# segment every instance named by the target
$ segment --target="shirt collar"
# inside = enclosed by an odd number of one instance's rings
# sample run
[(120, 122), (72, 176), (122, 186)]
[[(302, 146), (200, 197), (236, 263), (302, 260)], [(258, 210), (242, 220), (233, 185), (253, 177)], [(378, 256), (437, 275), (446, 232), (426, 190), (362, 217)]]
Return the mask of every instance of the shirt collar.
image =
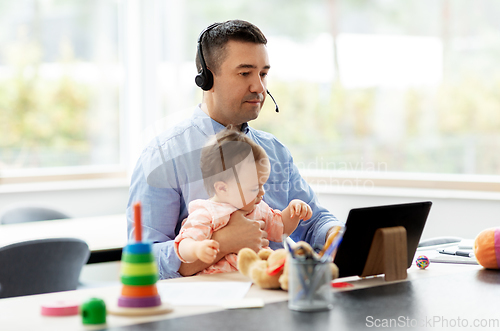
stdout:
[[(193, 122), (206, 136), (210, 136), (215, 134), (225, 129), (225, 126), (209, 117), (201, 108), (201, 105), (198, 105), (195, 110), (193, 114)], [(241, 127), (241, 131), (246, 134), (248, 134), (250, 128), (247, 122), (244, 122)]]

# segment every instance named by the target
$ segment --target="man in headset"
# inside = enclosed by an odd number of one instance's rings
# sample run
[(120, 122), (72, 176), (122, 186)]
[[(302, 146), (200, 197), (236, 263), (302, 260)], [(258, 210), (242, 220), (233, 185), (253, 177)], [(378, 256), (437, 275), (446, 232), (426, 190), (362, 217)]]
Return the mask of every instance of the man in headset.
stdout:
[[(266, 46), (267, 40), (260, 30), (252, 24), (239, 19), (211, 25), (200, 34), (196, 62), (198, 73), (195, 80), (197, 85), (204, 90), (202, 103), (196, 108), (191, 118), (156, 137), (142, 153), (132, 176), (129, 201), (127, 209), (128, 233), (130, 239), (134, 238), (132, 207), (135, 202), (140, 201), (142, 206), (143, 239), (153, 242), (153, 251), (157, 260), (160, 279), (192, 275), (209, 266), (201, 261), (182, 263), (174, 252), (174, 240), (188, 214), (188, 205), (192, 200), (208, 198), (199, 166), (200, 153), (208, 138), (230, 125), (245, 133), (265, 150), (270, 160), (271, 174), (265, 186), (264, 200), (273, 208), (283, 210), (292, 199), (299, 199), (309, 204), (313, 212), (312, 218), (302, 222), (290, 236), (294, 241), (305, 240), (315, 247), (322, 247), (336, 225), (342, 225), (332, 214), (319, 205), (315, 194), (299, 173), (287, 148), (270, 134), (252, 128), (246, 123), (257, 118), (268, 93), (266, 77), (270, 67)], [(216, 262), (229, 253), (237, 253), (241, 248), (248, 247), (256, 251), (267, 245), (274, 249), (282, 247), (282, 243), (268, 242), (263, 222), (248, 220), (242, 212), (237, 211), (232, 214), (228, 225), (214, 233), (212, 238), (220, 243)]]

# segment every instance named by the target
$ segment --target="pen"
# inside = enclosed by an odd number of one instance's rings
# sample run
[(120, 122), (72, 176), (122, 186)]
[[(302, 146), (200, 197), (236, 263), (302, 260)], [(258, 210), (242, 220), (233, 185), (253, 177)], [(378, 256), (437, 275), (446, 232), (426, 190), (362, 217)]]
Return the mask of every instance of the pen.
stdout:
[(456, 256), (467, 257), (469, 258), (474, 256), (474, 254), (473, 253), (468, 251), (452, 250), (447, 250), (444, 249), (437, 251), (442, 254), (452, 255)]
[[(325, 254), (321, 257), (320, 261), (320, 265), (324, 265), (329, 259), (332, 261), (334, 260), (336, 253), (338, 247), (342, 241), (344, 232), (342, 228), (342, 232), (338, 235), (336, 237), (332, 244), (328, 248), (325, 252)], [(318, 284), (320, 280), (323, 276), (324, 268), (319, 268), (318, 272), (318, 265), (316, 265), (313, 272), (314, 275), (311, 284), (311, 285), (308, 297), (312, 301), (312, 297), (317, 290)]]
[(331, 245), (333, 241), (337, 236), (341, 228), (340, 226), (335, 226), (334, 232), (329, 237), (323, 248), (319, 253), (320, 256), (323, 256), (326, 251)]
[(284, 247), (290, 254), (292, 258), (296, 258), (296, 251), (295, 253), (296, 247), (296, 243), (289, 237), (285, 234), (283, 234), (282, 239), (284, 246)]
[(295, 241), (288, 236), (287, 235), (283, 241), (287, 243), (286, 244), (291, 248), (294, 247), (296, 243), (295, 242)]
[(324, 262), (330, 258), (333, 262), (334, 257), (335, 259), (336, 250), (342, 241), (345, 230), (345, 227), (342, 227), (339, 232), (334, 239), (332, 243), (326, 250), (324, 254), (320, 260)]

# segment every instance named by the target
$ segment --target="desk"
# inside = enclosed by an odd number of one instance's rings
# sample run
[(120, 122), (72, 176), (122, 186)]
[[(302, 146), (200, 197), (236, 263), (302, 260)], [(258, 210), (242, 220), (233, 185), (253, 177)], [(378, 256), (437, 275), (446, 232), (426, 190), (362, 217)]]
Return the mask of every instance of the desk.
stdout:
[[(414, 267), (410, 268), (407, 280), (386, 283), (381, 276), (364, 279), (353, 277), (340, 280), (351, 282), (355, 287), (348, 289), (334, 289), (334, 309), (325, 312), (303, 313), (290, 311), (287, 307), (287, 293), (279, 290), (265, 290), (252, 286), (246, 297), (258, 297), (263, 299), (266, 304), (264, 308), (258, 309), (224, 310), (215, 306), (175, 307), (173, 312), (165, 315), (145, 317), (125, 317), (108, 315), (106, 330), (240, 330), (355, 330), (375, 328), (393, 320), (402, 324), (391, 327), (395, 330), (400, 329), (423, 330), (440, 329), (446, 322), (450, 328), (455, 323), (468, 323), (469, 329), (484, 329), (472, 327), (474, 322), (489, 324), (497, 329), (500, 327), (500, 315), (497, 305), (500, 294), (500, 272), (481, 269), (481, 266), (441, 264), (434, 263), (427, 270), (419, 270)], [(85, 300), (93, 296), (102, 298), (109, 302), (116, 302), (121, 287), (115, 286), (106, 288), (81, 290), (5, 299), (0, 299), (0, 325), (2, 330), (88, 330), (82, 325), (80, 316), (73, 316), (61, 318), (44, 317), (40, 315), (40, 304), (47, 301), (63, 299)], [(238, 273), (207, 275), (168, 280), (162, 282), (224, 281), (249, 281), (246, 277)]]
[(114, 261), (120, 261), (122, 248), (127, 244), (127, 231), (126, 216), (123, 214), (106, 216), (45, 221), (14, 224), (0, 225), (0, 246), (3, 246), (14, 243), (29, 240), (48, 238), (72, 237), (81, 239), (87, 242), (91, 251), (91, 255), (87, 263), (92, 263)]

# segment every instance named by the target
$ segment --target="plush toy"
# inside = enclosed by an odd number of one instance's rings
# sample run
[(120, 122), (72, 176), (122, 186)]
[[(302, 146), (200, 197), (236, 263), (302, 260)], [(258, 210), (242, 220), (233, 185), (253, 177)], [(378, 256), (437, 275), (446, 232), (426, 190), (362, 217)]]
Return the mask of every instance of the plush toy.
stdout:
[[(279, 249), (275, 250), (267, 249), (263, 249), (256, 253), (251, 249), (247, 248), (242, 248), (238, 254), (237, 265), (240, 272), (244, 275), (250, 277), (255, 284), (264, 289), (279, 289), (288, 290), (288, 255), (285, 249)], [(295, 251), (295, 255), (305, 254), (303, 255), (315, 254), (310, 245), (305, 242), (298, 242)], [(333, 263), (331, 263), (332, 280), (338, 277), (338, 267)]]
[(500, 228), (492, 228), (481, 231), (478, 235), (475, 240), (474, 245), (474, 253), (477, 260), (479, 264), (488, 269), (500, 269)]

